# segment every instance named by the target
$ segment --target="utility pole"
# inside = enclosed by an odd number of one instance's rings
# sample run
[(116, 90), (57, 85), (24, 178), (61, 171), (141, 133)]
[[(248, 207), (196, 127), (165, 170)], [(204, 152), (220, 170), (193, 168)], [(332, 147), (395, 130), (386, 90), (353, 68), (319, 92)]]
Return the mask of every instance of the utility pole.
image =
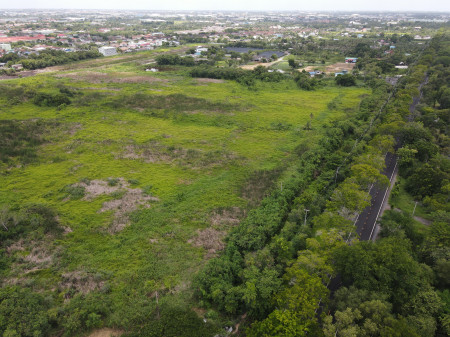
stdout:
[(308, 209), (304, 209), (305, 213), (304, 226), (306, 226), (307, 214), (309, 211)]
[(415, 213), (415, 212), (418, 201), (416, 201), (415, 204), (412, 215), (413, 218)]

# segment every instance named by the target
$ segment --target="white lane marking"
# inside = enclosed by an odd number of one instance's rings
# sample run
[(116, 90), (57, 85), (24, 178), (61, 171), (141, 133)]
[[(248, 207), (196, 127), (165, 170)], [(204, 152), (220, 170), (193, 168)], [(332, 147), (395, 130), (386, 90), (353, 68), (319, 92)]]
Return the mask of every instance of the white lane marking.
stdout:
[[(384, 203), (384, 201), (389, 190), (390, 186), (389, 185), (386, 189), (383, 199), (380, 206), (379, 210), (375, 219), (371, 233), (369, 237), (369, 240), (373, 239), (372, 238), (373, 232), (376, 226), (377, 220), (378, 218)], [(396, 162), (390, 178), (389, 181), (391, 182), (397, 166), (397, 160)]]

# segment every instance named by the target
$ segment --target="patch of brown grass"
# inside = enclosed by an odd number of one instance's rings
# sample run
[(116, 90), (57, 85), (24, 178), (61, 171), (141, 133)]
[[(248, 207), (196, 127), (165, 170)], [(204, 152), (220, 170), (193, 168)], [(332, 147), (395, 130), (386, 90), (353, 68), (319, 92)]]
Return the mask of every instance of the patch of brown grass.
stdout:
[(86, 294), (92, 291), (100, 289), (105, 283), (104, 281), (100, 280), (96, 280), (94, 276), (82, 271), (75, 271), (62, 274), (62, 280), (59, 285), (62, 288), (75, 290), (76, 292)]
[(128, 183), (122, 178), (118, 178), (116, 183), (112, 186), (107, 181), (99, 180), (93, 180), (88, 183), (82, 182), (75, 185), (84, 187), (86, 195), (83, 200), (90, 200), (101, 195), (110, 195), (117, 193), (121, 196), (116, 199), (104, 202), (99, 212), (114, 211), (114, 218), (111, 226), (108, 231), (112, 234), (120, 231), (128, 225), (129, 221), (129, 213), (136, 210), (140, 207), (150, 208), (149, 202), (159, 201), (158, 198), (144, 194), (142, 190), (138, 188), (130, 188)]
[(219, 79), (203, 78), (196, 78), (196, 81), (199, 83), (223, 83), (226, 81), (224, 80)]
[(193, 169), (200, 169), (216, 167), (226, 164), (238, 158), (234, 153), (223, 151), (212, 151), (208, 152), (196, 149), (185, 149), (180, 147), (172, 148), (158, 142), (153, 142), (145, 144), (131, 144), (124, 146), (124, 147), (121, 153), (116, 154), (116, 158), (123, 159), (139, 159), (149, 163), (172, 163), (177, 164), (183, 167), (189, 167)]
[(237, 226), (240, 222), (241, 218), (245, 216), (245, 211), (238, 207), (231, 207), (233, 208), (214, 210), (212, 213), (210, 220), (211, 225), (215, 227), (220, 226)]
[(213, 256), (219, 251), (223, 250), (225, 246), (223, 239), (227, 233), (211, 228), (207, 228), (203, 230), (197, 230), (196, 236), (188, 241), (191, 244), (196, 247), (200, 247), (204, 248), (207, 252), (206, 257), (208, 258)]

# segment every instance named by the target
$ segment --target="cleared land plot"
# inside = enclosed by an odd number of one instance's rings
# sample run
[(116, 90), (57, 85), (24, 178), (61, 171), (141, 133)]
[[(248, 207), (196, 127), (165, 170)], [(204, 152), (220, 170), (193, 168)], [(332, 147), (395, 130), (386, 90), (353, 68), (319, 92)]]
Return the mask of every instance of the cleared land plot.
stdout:
[(352, 63), (339, 62), (323, 67), (325, 66), (309, 66), (299, 69), (299, 71), (303, 71), (304, 70), (308, 72), (312, 71), (317, 70), (317, 69), (322, 70), (327, 74), (333, 74), (337, 72), (340, 72), (344, 70), (351, 72), (356, 64)]

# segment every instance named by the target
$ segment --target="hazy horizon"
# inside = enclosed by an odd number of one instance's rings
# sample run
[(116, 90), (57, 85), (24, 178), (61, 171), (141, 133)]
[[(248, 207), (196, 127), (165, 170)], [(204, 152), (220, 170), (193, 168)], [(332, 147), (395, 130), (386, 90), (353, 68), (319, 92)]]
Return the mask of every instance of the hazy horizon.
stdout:
[(354, 4), (341, 3), (331, 0), (319, 0), (312, 3), (304, 1), (284, 0), (276, 2), (264, 0), (251, 0), (243, 2), (236, 0), (230, 0), (224, 3), (204, 0), (195, 0), (187, 2), (178, 0), (167, 0), (163, 2), (150, 2), (143, 0), (136, 0), (131, 3), (124, 5), (123, 1), (115, 0), (70, 0), (62, 2), (53, 0), (18, 0), (4, 5), (0, 5), (0, 9), (13, 9), (17, 10), (24, 9), (51, 9), (55, 10), (59, 9), (96, 10), (156, 10), (160, 11), (169, 10), (183, 10), (200, 11), (204, 10), (225, 11), (325, 11), (352, 12), (450, 12), (450, 2), (446, 2), (438, 0), (431, 0), (426, 2), (415, 0), (410, 1), (406, 0), (382, 0), (375, 2), (362, 2)]

